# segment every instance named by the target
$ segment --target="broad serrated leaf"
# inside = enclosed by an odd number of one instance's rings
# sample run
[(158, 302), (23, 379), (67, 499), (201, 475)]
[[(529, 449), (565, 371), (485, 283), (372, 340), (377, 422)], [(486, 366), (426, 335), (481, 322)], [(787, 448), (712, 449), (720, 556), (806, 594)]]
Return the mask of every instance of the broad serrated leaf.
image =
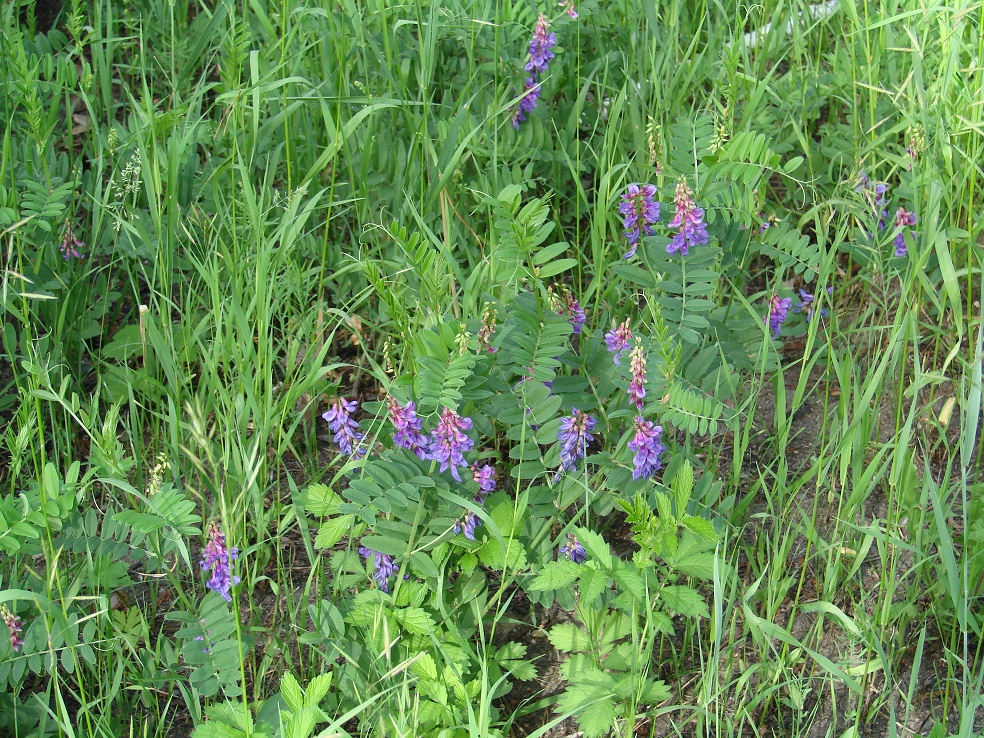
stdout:
[(698, 592), (692, 588), (682, 585), (670, 585), (660, 590), (660, 595), (666, 605), (669, 609), (686, 617), (709, 617), (709, 612), (707, 604)]
[(551, 628), (549, 632), (548, 637), (552, 645), (560, 651), (570, 653), (585, 651), (590, 648), (591, 642), (587, 634), (574, 623), (561, 623)]
[(544, 591), (555, 590), (567, 587), (573, 583), (581, 573), (579, 565), (566, 559), (548, 562), (544, 566), (531, 584), (526, 588), (531, 591)]
[(294, 676), (289, 671), (284, 673), (281, 683), (281, 693), (289, 708), (293, 711), (300, 710), (305, 704), (304, 693), (300, 685)]

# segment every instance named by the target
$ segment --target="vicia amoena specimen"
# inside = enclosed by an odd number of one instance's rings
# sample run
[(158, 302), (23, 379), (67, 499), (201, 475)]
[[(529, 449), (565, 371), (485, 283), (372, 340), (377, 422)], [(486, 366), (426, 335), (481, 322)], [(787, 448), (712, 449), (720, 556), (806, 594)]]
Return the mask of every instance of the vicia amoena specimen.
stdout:
[(356, 445), (364, 438), (364, 434), (360, 432), (358, 423), (351, 418), (351, 414), (355, 412), (358, 406), (358, 402), (338, 398), (337, 402), (331, 404), (331, 409), (322, 415), (323, 419), (327, 422), (334, 435), (334, 440), (344, 454), (353, 455), (356, 459), (365, 455), (365, 449)]
[(432, 432), (432, 438), (426, 458), (440, 462), (440, 471), (444, 473), (450, 466), (452, 477), (460, 483), (461, 479), (458, 468), (468, 466), (463, 455), (474, 447), (474, 441), (467, 436), (464, 431), (472, 428), (472, 420), (468, 418), (461, 418), (456, 411), (449, 408), (443, 408), (437, 427)]
[(624, 255), (623, 259), (630, 259), (636, 252), (640, 235), (652, 236), (655, 232), (651, 226), (660, 220), (660, 204), (655, 200), (656, 186), (649, 184), (640, 185), (630, 184), (622, 195), (618, 210), (623, 217), (624, 233), (630, 248)]
[(227, 602), (233, 600), (229, 593), (230, 587), (240, 584), (240, 577), (231, 575), (231, 562), (238, 558), (238, 549), (234, 547), (230, 549), (226, 546), (225, 536), (217, 522), (212, 521), (207, 531), (208, 538), (200, 565), (203, 571), (211, 570), (212, 575), (207, 584), (208, 588), (219, 593)]
[(896, 216), (896, 227), (899, 231), (894, 240), (895, 252), (895, 257), (903, 257), (907, 256), (907, 249), (904, 236), (906, 228), (916, 225), (916, 215), (903, 207), (899, 207)]
[(614, 354), (613, 359), (615, 366), (619, 365), (621, 356), (629, 347), (633, 335), (628, 318), (622, 324), (605, 334), (606, 348)]
[(23, 643), (21, 636), (23, 626), (23, 622), (4, 605), (0, 605), (0, 616), (9, 630), (9, 636), (12, 649), (17, 652)]
[(595, 439), (591, 433), (597, 422), (595, 418), (586, 413), (574, 408), (571, 416), (562, 418), (558, 432), (558, 440), (561, 444), (560, 451), (561, 468), (566, 471), (574, 471), (576, 460), (586, 457), (587, 444)]
[(699, 245), (704, 245), (708, 243), (708, 234), (703, 220), (704, 210), (696, 206), (692, 198), (692, 192), (685, 181), (681, 180), (676, 186), (674, 201), (676, 210), (674, 219), (667, 225), (670, 229), (680, 229), (666, 248), (667, 253), (679, 253), (684, 256), (688, 255), (689, 248)]
[[(813, 316), (816, 312), (814, 305), (815, 296), (804, 289), (799, 289), (801, 300), (794, 308), (794, 312), (805, 312), (807, 322), (811, 321)], [(818, 313), (823, 317), (827, 316), (828, 312), (825, 308), (821, 308)], [(834, 287), (828, 287), (827, 290), (828, 295), (832, 294)]]
[(775, 293), (770, 297), (767, 315), (763, 317), (763, 322), (769, 326), (773, 338), (778, 338), (781, 328), (787, 317), (789, 309), (792, 304), (792, 298), (781, 298)]
[(575, 564), (579, 564), (584, 562), (586, 558), (586, 554), (585, 550), (574, 534), (569, 533), (566, 537), (568, 542), (559, 549), (559, 553)]
[(360, 547), (358, 551), (364, 560), (371, 563), (372, 569), (372, 577), (376, 583), (379, 590), (385, 593), (389, 593), (389, 578), (398, 571), (398, 567), (394, 562), (392, 557), (366, 547)]
[(548, 32), (549, 22), (546, 16), (541, 13), (535, 27), (533, 36), (530, 42), (528, 60), (524, 68), (531, 75), (524, 81), (524, 93), (513, 113), (512, 120), (515, 129), (519, 130), (520, 124), (526, 120), (526, 114), (533, 111), (537, 106), (541, 90), (539, 82), (540, 75), (546, 71), (548, 63), (555, 56), (552, 50), (556, 43), (556, 37), (554, 33)]
[(426, 457), (426, 448), (429, 438), (422, 432), (422, 419), (417, 416), (415, 403), (411, 400), (404, 406), (399, 405), (391, 395), (386, 399), (391, 421), (394, 427), (393, 442), (395, 446), (410, 450), (422, 459)]
[(662, 427), (637, 416), (635, 420), (635, 434), (633, 438), (628, 444), (628, 448), (635, 453), (633, 461), (633, 479), (649, 479), (655, 472), (661, 468), (660, 456), (665, 447), (661, 444)]
[(631, 353), (631, 361), (630, 368), (632, 377), (630, 381), (629, 390), (630, 399), (636, 406), (639, 411), (642, 411), (643, 405), (643, 399), (646, 394), (645, 386), (646, 378), (646, 359), (641, 340), (637, 338), (637, 342)]

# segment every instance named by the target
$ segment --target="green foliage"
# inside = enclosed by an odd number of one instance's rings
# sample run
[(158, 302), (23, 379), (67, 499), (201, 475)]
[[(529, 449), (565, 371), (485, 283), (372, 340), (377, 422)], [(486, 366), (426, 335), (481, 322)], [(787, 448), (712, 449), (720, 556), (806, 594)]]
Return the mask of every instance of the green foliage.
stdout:
[[(533, 644), (544, 627), (566, 654), (558, 714), (575, 713), (586, 735), (631, 734), (677, 684), (695, 734), (739, 736), (783, 720), (789, 735), (809, 735), (839, 683), (868, 698), (824, 728), (849, 736), (882, 724), (911, 725), (928, 663), (941, 683), (936, 731), (970, 733), (983, 680), (972, 644), (982, 628), (974, 606), (983, 575), (980, 488), (980, 163), (984, 158), (980, 17), (975, 5), (884, 4), (707, 6), (576, 3), (577, 20), (560, 7), (467, 2), (395, 4), (69, 1), (50, 30), (28, 0), (0, 8), (0, 232), (3, 257), (0, 342), (0, 600), (24, 626), (18, 652), (0, 630), (0, 733), (163, 736), (179, 712), (203, 735), (376, 735), (491, 736), (512, 732), (530, 701), (500, 698), (542, 669)], [(435, 462), (391, 445), (385, 403), (365, 401), (358, 412), (367, 459), (339, 459), (319, 417), (332, 395), (363, 399), (385, 394), (416, 404), (428, 436), (444, 407), (472, 420), (467, 464), (496, 467), (498, 490), (482, 495), (467, 466), (459, 483)], [(233, 604), (205, 592), (198, 541), (204, 519), (220, 519), (239, 554)], [(531, 33), (542, 10), (558, 40), (537, 108), (513, 130)], [(618, 204), (628, 182), (655, 184), (663, 218), (628, 261)], [(709, 244), (667, 255), (675, 185), (684, 180), (706, 216)], [(629, 401), (630, 360), (614, 365), (603, 334), (627, 319), (648, 368), (641, 409)], [(635, 416), (662, 426), (663, 466), (651, 479), (633, 479)], [(558, 431), (575, 407), (597, 420), (593, 442), (563, 471)], [(776, 341), (764, 325), (772, 295), (800, 303), (799, 289), (815, 293), (815, 311), (790, 315)], [(844, 629), (851, 663), (834, 662), (812, 641)], [(361, 545), (394, 558), (383, 593)], [(586, 549), (583, 565), (557, 553), (570, 532)], [(573, 333), (568, 295), (588, 313), (583, 333)], [(895, 227), (897, 207), (918, 214), (914, 227)], [(886, 184), (884, 207), (858, 180)]]

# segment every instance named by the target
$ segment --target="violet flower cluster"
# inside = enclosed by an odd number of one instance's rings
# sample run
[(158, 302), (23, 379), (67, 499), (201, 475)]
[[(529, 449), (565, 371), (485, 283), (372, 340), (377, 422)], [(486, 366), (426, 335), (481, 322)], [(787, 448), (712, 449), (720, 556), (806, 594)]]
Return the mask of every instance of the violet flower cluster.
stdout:
[(338, 398), (337, 402), (332, 403), (331, 409), (322, 415), (323, 419), (327, 422), (334, 435), (333, 439), (343, 453), (359, 458), (365, 455), (365, 449), (356, 445), (364, 438), (364, 434), (360, 432), (358, 423), (350, 417), (355, 412), (358, 406), (357, 401)]
[(586, 456), (587, 445), (595, 439), (591, 432), (595, 428), (597, 422), (595, 418), (587, 413), (574, 408), (571, 416), (562, 418), (558, 432), (558, 440), (560, 444), (560, 458), (563, 471), (573, 471), (576, 467), (576, 461)]
[[(476, 463), (471, 466), (473, 479), (479, 487), (479, 491), (474, 498), (474, 502), (480, 506), (484, 504), (485, 496), (495, 490), (496, 486), (495, 469), (487, 464), (481, 467)], [(463, 533), (466, 539), (475, 541), (475, 529), (481, 525), (481, 521), (476, 513), (471, 510), (467, 510), (464, 516), (455, 521), (453, 528), (454, 534)]]
[(675, 209), (675, 216), (668, 226), (679, 230), (667, 246), (666, 251), (671, 254), (678, 252), (684, 256), (688, 255), (690, 247), (708, 244), (708, 234), (703, 220), (704, 210), (696, 206), (692, 198), (692, 192), (684, 179), (676, 185), (674, 199)]
[(661, 440), (663, 431), (662, 427), (644, 419), (641, 415), (635, 417), (635, 433), (633, 438), (628, 444), (628, 448), (634, 452), (633, 467), (633, 479), (649, 479), (661, 466), (660, 456), (664, 449)]
[[(803, 289), (799, 289), (801, 301), (794, 306), (794, 312), (805, 312), (807, 322), (811, 321), (813, 316), (817, 313), (822, 317), (826, 317), (829, 313), (825, 308), (821, 308), (817, 311), (814, 305), (815, 296), (809, 292)], [(834, 287), (828, 287), (827, 290), (828, 295), (832, 294)]]
[(646, 359), (641, 340), (637, 339), (637, 342), (630, 355), (631, 360), (630, 369), (632, 375), (629, 386), (629, 398), (636, 406), (641, 413), (643, 406), (643, 399), (646, 394), (645, 386), (646, 378)]
[(9, 632), (10, 645), (15, 652), (19, 651), (20, 646), (24, 644), (21, 635), (24, 623), (5, 606), (0, 604), (0, 616), (8, 628)]
[(614, 354), (613, 359), (615, 365), (618, 366), (622, 355), (629, 347), (633, 336), (628, 317), (624, 322), (605, 334), (605, 338), (607, 350)]
[(491, 345), (492, 335), (495, 333), (498, 313), (489, 303), (486, 303), (477, 337), (480, 349), (490, 353), (496, 353), (498, 350)]
[(567, 287), (561, 287), (559, 295), (550, 288), (550, 300), (553, 310), (559, 314), (567, 317), (571, 323), (574, 335), (580, 335), (587, 318), (586, 314), (578, 299), (574, 295)]
[(586, 554), (585, 550), (578, 540), (575, 534), (569, 532), (566, 536), (567, 540), (566, 544), (559, 548), (559, 554), (576, 564), (583, 563), (586, 558)]
[(75, 236), (73, 229), (70, 223), (66, 225), (66, 231), (62, 242), (60, 245), (60, 250), (65, 260), (78, 259), (85, 258), (79, 249), (85, 248), (85, 244)]
[(456, 411), (449, 408), (443, 408), (437, 427), (431, 433), (432, 438), (425, 458), (440, 462), (440, 471), (444, 473), (450, 466), (452, 477), (460, 483), (461, 479), (458, 468), (468, 466), (463, 455), (474, 447), (474, 441), (467, 436), (464, 431), (471, 429), (473, 424), (471, 418), (461, 418)]
[[(888, 185), (885, 183), (872, 183), (864, 170), (858, 174), (858, 184), (855, 190), (869, 199), (872, 209), (873, 215), (878, 218), (878, 229), (883, 231), (886, 226), (886, 221), (888, 216), (887, 205), (887, 199)], [(867, 235), (870, 239), (873, 234), (869, 232)]]
[(779, 337), (781, 328), (787, 317), (789, 309), (792, 304), (792, 298), (780, 298), (777, 293), (773, 293), (769, 301), (768, 311), (762, 322), (768, 325), (774, 339)]
[(207, 532), (209, 540), (206, 544), (200, 565), (203, 571), (211, 570), (212, 574), (206, 586), (210, 589), (219, 593), (228, 603), (233, 599), (229, 593), (230, 587), (240, 584), (240, 577), (231, 575), (231, 562), (238, 558), (238, 549), (234, 547), (230, 549), (226, 546), (225, 536), (217, 522), (211, 521)]
[(910, 227), (915, 225), (917, 221), (915, 214), (900, 206), (897, 211), (896, 216), (896, 227), (899, 231), (894, 240), (895, 252), (895, 257), (903, 257), (907, 256), (907, 249), (904, 236), (906, 227)]
[(649, 184), (630, 184), (622, 195), (618, 209), (623, 218), (624, 233), (630, 248), (624, 255), (624, 259), (631, 259), (636, 252), (640, 235), (652, 236), (655, 232), (651, 226), (660, 220), (660, 204), (655, 200), (656, 186)]
[(541, 91), (539, 80), (540, 75), (546, 71), (549, 61), (555, 57), (553, 50), (556, 43), (556, 37), (554, 33), (548, 32), (549, 22), (545, 14), (540, 14), (530, 43), (528, 60), (524, 68), (531, 75), (524, 81), (524, 93), (513, 113), (512, 120), (515, 129), (519, 130), (520, 124), (526, 120), (526, 115), (534, 110), (537, 106)]
[(567, 14), (572, 20), (576, 20), (578, 16), (574, 0), (562, 0), (557, 4), (563, 8)]
[(384, 554), (364, 546), (358, 549), (359, 553), (367, 563), (370, 563), (372, 567), (372, 573), (371, 575), (379, 590), (385, 593), (389, 593), (389, 578), (398, 572), (398, 567), (394, 562), (392, 556)]
[(411, 401), (402, 406), (391, 396), (386, 399), (391, 422), (394, 428), (392, 439), (395, 446), (409, 450), (422, 459), (426, 457), (426, 449), (428, 442), (428, 437), (422, 430), (422, 419), (417, 415), (415, 402)]

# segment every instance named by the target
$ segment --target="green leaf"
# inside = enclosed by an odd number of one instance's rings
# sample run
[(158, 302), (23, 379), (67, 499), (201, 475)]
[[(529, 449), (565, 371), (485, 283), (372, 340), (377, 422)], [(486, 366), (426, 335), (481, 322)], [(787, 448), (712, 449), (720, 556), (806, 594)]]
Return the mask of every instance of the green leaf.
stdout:
[(314, 706), (318, 706), (327, 694), (331, 686), (332, 680), (332, 674), (329, 672), (314, 677), (309, 683), (306, 690), (306, 704)]
[(434, 680), (438, 679), (438, 673), (436, 663), (433, 657), (427, 653), (419, 653), (411, 665), (411, 671), (419, 677)]
[(587, 674), (578, 674), (575, 680), (559, 698), (557, 711), (575, 717), (581, 730), (586, 738), (596, 738), (607, 734), (614, 727), (618, 703), (614, 698), (614, 679), (609, 675), (595, 669)]
[(560, 651), (570, 653), (584, 651), (588, 650), (591, 645), (590, 640), (585, 632), (573, 623), (562, 623), (553, 627), (549, 632), (548, 637), (552, 645)]
[(578, 540), (584, 548), (588, 556), (599, 564), (606, 570), (611, 570), (613, 563), (613, 558), (609, 547), (600, 534), (594, 532), (582, 527), (578, 527), (576, 533)]
[(606, 572), (588, 565), (582, 565), (582, 570), (579, 582), (579, 594), (582, 603), (591, 604), (595, 600), (604, 592), (608, 585), (608, 576)]
[(614, 580), (624, 591), (628, 593), (637, 601), (644, 601), (646, 594), (645, 585), (642, 578), (632, 565), (620, 562), (613, 568), (612, 575)]
[(577, 579), (580, 573), (580, 566), (566, 559), (548, 562), (544, 566), (531, 584), (525, 588), (530, 591), (542, 591), (555, 590), (567, 587)]
[(708, 542), (717, 543), (718, 537), (711, 522), (701, 517), (687, 515), (680, 522), (686, 527)]
[(355, 515), (348, 514), (328, 519), (319, 529), (314, 542), (315, 548), (328, 549), (334, 546), (348, 534), (356, 538), (364, 527), (364, 523), (355, 524)]
[(682, 585), (671, 585), (663, 588), (660, 592), (661, 597), (669, 609), (686, 617), (709, 617), (709, 610), (705, 601), (697, 591), (690, 587)]
[(432, 618), (422, 609), (418, 607), (409, 607), (396, 610), (394, 614), (398, 622), (400, 622), (409, 633), (416, 635), (425, 635), (434, 631), (435, 624)]
[(536, 275), (541, 279), (548, 279), (575, 267), (578, 265), (578, 260), (571, 258), (565, 258), (561, 259), (557, 259), (544, 266), (539, 268)]
[(304, 494), (304, 508), (310, 515), (323, 518), (333, 516), (338, 513), (338, 507), (343, 500), (324, 483), (316, 483), (308, 486)]

